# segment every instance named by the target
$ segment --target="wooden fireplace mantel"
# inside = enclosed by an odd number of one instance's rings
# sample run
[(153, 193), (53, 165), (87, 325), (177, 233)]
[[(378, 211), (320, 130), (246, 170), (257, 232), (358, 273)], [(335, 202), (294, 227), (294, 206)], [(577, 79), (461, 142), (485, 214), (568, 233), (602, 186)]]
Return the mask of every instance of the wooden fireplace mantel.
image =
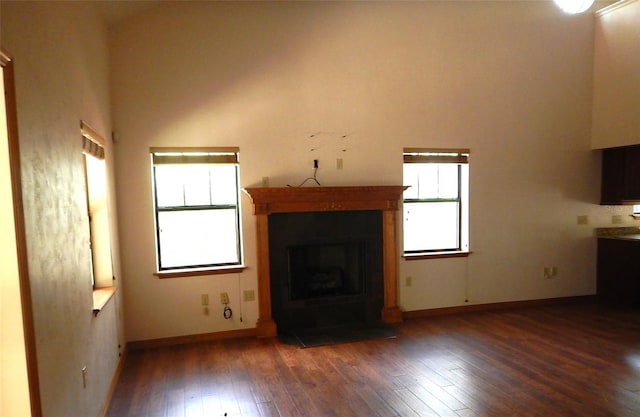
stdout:
[(243, 189), (251, 197), (255, 215), (279, 213), (322, 211), (369, 210), (397, 210), (399, 200), (406, 186), (349, 186), (347, 187), (305, 187), (249, 188)]
[(269, 228), (268, 215), (276, 213), (375, 210), (382, 210), (384, 303), (381, 315), (382, 321), (386, 323), (402, 322), (402, 313), (397, 305), (398, 293), (398, 259), (397, 212), (402, 193), (408, 187), (402, 186), (347, 186), (343, 187), (250, 187), (242, 190), (252, 199), (253, 212), (256, 217), (259, 313), (256, 329), (258, 337), (272, 337), (277, 335), (277, 326), (272, 316), (271, 299), (271, 285), (269, 253)]

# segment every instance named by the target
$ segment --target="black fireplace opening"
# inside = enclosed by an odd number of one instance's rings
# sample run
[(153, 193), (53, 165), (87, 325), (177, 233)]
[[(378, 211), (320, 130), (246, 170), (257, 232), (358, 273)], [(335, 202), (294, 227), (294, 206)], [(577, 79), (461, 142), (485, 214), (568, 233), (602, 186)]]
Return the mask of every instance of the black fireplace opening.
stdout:
[(350, 323), (379, 323), (383, 304), (382, 225), (382, 215), (380, 211), (338, 211), (334, 212), (276, 213), (269, 216), (269, 244), (272, 314), (279, 331), (332, 327)]
[(326, 244), (295, 245), (288, 248), (288, 263), (289, 301), (318, 299), (327, 297), (356, 296), (363, 294), (366, 289), (366, 244), (362, 242), (335, 242)]

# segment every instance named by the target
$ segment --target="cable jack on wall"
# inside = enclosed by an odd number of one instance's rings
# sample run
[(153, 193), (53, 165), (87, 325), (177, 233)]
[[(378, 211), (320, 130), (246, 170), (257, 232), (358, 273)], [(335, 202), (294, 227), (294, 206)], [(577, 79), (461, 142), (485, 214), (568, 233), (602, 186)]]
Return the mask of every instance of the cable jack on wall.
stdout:
[(231, 318), (233, 314), (232, 309), (227, 305), (226, 304), (223, 310), (223, 315), (224, 319), (228, 320), (231, 319)]
[(295, 188), (301, 187), (309, 181), (315, 182), (318, 186), (322, 186), (321, 185), (317, 178), (317, 173), (319, 165), (319, 163), (318, 159), (314, 159), (313, 162), (313, 175), (310, 177), (308, 177), (304, 180), (298, 185), (297, 186), (293, 186), (289, 184), (287, 184), (288, 187)]

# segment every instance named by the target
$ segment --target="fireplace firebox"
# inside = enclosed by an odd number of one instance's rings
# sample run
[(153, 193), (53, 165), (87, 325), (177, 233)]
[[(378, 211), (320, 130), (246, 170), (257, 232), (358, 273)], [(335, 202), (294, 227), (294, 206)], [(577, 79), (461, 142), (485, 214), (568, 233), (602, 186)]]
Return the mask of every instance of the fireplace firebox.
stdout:
[(347, 242), (343, 243), (335, 243), (304, 245), (296, 245), (288, 248), (288, 277), (289, 301), (318, 299), (330, 297), (344, 297), (363, 294), (365, 290), (365, 269), (366, 244), (359, 242)]
[(382, 233), (382, 217), (380, 211), (336, 211), (330, 212), (295, 213), (276, 213), (269, 217), (269, 248), (272, 312), (280, 331), (285, 332), (294, 330), (334, 326), (355, 323), (374, 323), (380, 321), (383, 302)]

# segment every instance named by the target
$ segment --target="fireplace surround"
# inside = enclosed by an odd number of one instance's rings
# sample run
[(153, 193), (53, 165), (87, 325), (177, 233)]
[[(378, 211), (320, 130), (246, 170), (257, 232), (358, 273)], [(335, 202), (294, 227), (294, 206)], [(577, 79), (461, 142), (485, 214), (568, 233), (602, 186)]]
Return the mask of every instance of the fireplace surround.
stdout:
[[(356, 238), (340, 243), (340, 238), (325, 242), (325, 233), (319, 231), (327, 229), (327, 225), (320, 225), (309, 233), (310, 238), (294, 246), (310, 248), (315, 245), (333, 246), (342, 244), (352, 252), (362, 251), (365, 247), (374, 246), (374, 252), (367, 258), (381, 257), (380, 267), (370, 264), (364, 268), (373, 274), (374, 284), (368, 283), (362, 285), (375, 285), (376, 274), (382, 282), (377, 294), (373, 287), (365, 291), (357, 291), (357, 283), (351, 282), (350, 294), (341, 294), (345, 297), (360, 297), (379, 298), (380, 312), (375, 314), (385, 323), (402, 322), (402, 313), (397, 305), (398, 283), (398, 262), (397, 217), (400, 199), (405, 186), (350, 186), (346, 187), (257, 187), (244, 189), (252, 201), (257, 233), (258, 295), (259, 308), (256, 332), (259, 337), (272, 337), (277, 335), (277, 323), (272, 310), (272, 288), (279, 288), (274, 281), (282, 277), (272, 277), (272, 265), (271, 251), (270, 216), (274, 216), (271, 223), (278, 224), (275, 219), (285, 212), (307, 217), (314, 214), (325, 222), (346, 217), (336, 228), (343, 228), (352, 222), (349, 217), (364, 212), (378, 221), (378, 243), (366, 242), (372, 237), (360, 236), (356, 233)], [(359, 268), (350, 264), (339, 265), (341, 261), (334, 260), (338, 265), (319, 265), (315, 286), (318, 291), (331, 291), (343, 277), (337, 276), (345, 273), (345, 269), (353, 273)], [(325, 257), (336, 250), (327, 248), (326, 253), (314, 256)], [(290, 295), (282, 297), (288, 302), (295, 302)], [(288, 283), (282, 291), (292, 291)], [(322, 298), (323, 294), (316, 293), (315, 298)], [(288, 251), (283, 257), (290, 256)], [(285, 245), (289, 251), (291, 245)]]

